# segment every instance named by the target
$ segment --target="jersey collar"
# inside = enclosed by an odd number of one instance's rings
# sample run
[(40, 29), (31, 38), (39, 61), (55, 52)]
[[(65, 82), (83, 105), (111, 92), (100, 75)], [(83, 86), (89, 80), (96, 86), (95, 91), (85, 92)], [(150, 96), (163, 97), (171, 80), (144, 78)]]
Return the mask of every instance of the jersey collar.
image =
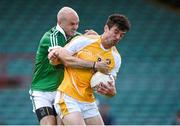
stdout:
[(64, 35), (65, 39), (66, 41), (67, 39), (66, 35), (63, 29), (57, 24), (56, 29)]

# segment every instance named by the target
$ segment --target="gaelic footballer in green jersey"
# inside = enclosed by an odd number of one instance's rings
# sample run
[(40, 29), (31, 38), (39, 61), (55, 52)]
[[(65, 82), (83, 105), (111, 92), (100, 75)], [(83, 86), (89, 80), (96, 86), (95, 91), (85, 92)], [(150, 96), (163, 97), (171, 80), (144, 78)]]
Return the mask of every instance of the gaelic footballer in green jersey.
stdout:
[[(53, 107), (54, 99), (56, 94), (56, 90), (61, 82), (64, 76), (64, 67), (62, 64), (54, 66), (49, 63), (48, 54), (48, 49), (52, 47), (59, 46), (64, 47), (72, 37), (67, 40), (64, 30), (58, 25), (54, 27), (44, 34), (40, 41), (36, 55), (35, 62), (35, 66), (33, 76), (33, 78), (30, 91), (31, 98), (33, 106), (33, 111), (36, 112), (39, 121), (44, 117), (47, 115), (55, 115), (56, 117), (56, 112), (55, 112)], [(76, 32), (75, 36), (79, 35), (81, 33)], [(42, 97), (41, 98), (41, 99), (38, 98)]]

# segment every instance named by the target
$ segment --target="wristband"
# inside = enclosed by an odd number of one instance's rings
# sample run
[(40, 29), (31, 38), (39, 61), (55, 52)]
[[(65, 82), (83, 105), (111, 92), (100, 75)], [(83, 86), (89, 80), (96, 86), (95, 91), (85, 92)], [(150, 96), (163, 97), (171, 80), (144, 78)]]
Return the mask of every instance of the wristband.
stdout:
[(93, 64), (93, 65), (92, 69), (95, 70), (96, 68), (95, 69), (96, 63), (95, 61)]

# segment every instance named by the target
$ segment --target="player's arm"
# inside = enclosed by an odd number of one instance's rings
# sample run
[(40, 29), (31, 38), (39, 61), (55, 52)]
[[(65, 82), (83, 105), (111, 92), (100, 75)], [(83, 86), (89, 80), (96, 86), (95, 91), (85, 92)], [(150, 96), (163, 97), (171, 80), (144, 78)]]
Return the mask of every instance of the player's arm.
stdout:
[(84, 36), (85, 35), (98, 35), (98, 33), (92, 29), (89, 29), (85, 30)]
[[(116, 95), (116, 90), (115, 81), (114, 84), (113, 84), (112, 80), (110, 83), (109, 81), (107, 85), (103, 83), (100, 83), (99, 87), (97, 88), (97, 92), (100, 94), (107, 96), (112, 97)], [(117, 77), (113, 75), (114, 79), (115, 80), (116, 78)]]
[[(113, 81), (110, 82), (107, 83), (109, 84), (100, 83), (99, 87), (97, 88), (97, 92), (103, 95), (110, 97), (112, 97), (116, 95), (116, 90), (115, 81), (114, 83), (113, 85)], [(114, 81), (115, 80), (115, 76), (112, 77), (114, 77)]]
[(68, 67), (79, 68), (88, 69), (92, 69), (100, 71), (104, 73), (108, 73), (109, 69), (109, 67), (106, 62), (94, 62), (85, 60), (72, 56), (72, 54), (64, 48), (60, 47), (52, 49), (49, 53), (48, 56), (48, 57), (50, 61), (51, 64), (55, 65), (60, 64), (64, 64), (64, 66)]
[(116, 89), (115, 84), (112, 83), (114, 82), (108, 82), (108, 85), (101, 83), (99, 87), (97, 88), (97, 92), (103, 95), (105, 95), (111, 97), (115, 96), (116, 94)]
[[(112, 97), (112, 96), (116, 95), (116, 87), (114, 82), (114, 84), (111, 82), (109, 82), (108, 85), (106, 85), (102, 83), (98, 89), (97, 90), (98, 93), (108, 96)], [(114, 53), (114, 56), (113, 54), (115, 61), (115, 67), (111, 70), (111, 74), (114, 78), (114, 81), (116, 79), (117, 75), (118, 72), (121, 65), (121, 57), (118, 53)]]

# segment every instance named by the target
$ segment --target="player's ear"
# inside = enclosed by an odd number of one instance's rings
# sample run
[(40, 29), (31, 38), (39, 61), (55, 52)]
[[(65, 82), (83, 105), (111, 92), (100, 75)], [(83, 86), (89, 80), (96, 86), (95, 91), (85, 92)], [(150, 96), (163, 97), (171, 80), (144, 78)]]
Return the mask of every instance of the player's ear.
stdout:
[(106, 32), (110, 29), (109, 28), (106, 24), (104, 27), (104, 31)]

